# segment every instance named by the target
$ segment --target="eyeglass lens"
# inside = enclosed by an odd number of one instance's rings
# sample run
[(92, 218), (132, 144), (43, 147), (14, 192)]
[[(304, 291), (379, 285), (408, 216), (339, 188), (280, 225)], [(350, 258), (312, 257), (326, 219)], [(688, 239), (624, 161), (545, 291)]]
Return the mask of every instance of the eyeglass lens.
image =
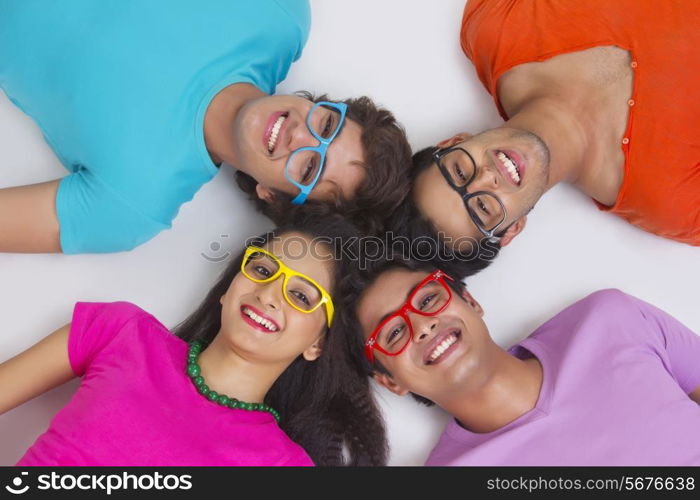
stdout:
[[(306, 186), (310, 185), (316, 177), (318, 172), (321, 167), (321, 156), (319, 152), (305, 149), (301, 149), (294, 152), (290, 158), (287, 167), (288, 174), (296, 183)], [(321, 139), (328, 139), (334, 136), (341, 124), (341, 116), (338, 110), (332, 107), (323, 105), (313, 107), (307, 119), (307, 123), (312, 133), (319, 141), (319, 143), (309, 144), (309, 148), (319, 145)]]
[[(411, 312), (427, 316), (434, 314), (442, 308), (450, 300), (450, 293), (444, 284), (437, 280), (431, 280), (419, 288), (414, 291), (410, 301)], [(381, 329), (377, 336), (377, 343), (381, 348), (390, 353), (396, 353), (403, 349), (409, 341), (409, 328), (404, 317), (399, 316), (395, 316), (386, 323)]]
[[(284, 292), (286, 300), (291, 304), (296, 306), (305, 311), (309, 311), (318, 305), (322, 298), (322, 292), (314, 285), (300, 276), (292, 276), (287, 282)], [(250, 254), (244, 264), (243, 268), (245, 276), (253, 281), (260, 282), (265, 282), (270, 280), (280, 268), (279, 262), (266, 254), (255, 252)]]
[[(475, 178), (476, 167), (470, 156), (460, 149), (454, 149), (443, 155), (440, 160), (443, 172), (447, 174), (450, 182), (455, 188), (466, 188)], [(503, 207), (496, 197), (492, 194), (487, 192), (482, 192), (475, 196), (471, 196), (467, 201), (467, 205), (472, 214), (478, 218), (483, 228), (489, 231), (501, 223), (504, 217)]]

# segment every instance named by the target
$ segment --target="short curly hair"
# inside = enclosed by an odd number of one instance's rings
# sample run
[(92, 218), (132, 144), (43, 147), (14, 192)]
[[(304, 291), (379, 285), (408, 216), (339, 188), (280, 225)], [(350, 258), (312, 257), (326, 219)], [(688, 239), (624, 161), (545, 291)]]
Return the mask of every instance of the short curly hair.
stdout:
[[(384, 229), (386, 218), (406, 199), (410, 186), (408, 176), (411, 163), (411, 150), (405, 131), (391, 112), (378, 106), (369, 97), (364, 96), (335, 102), (343, 102), (348, 106), (346, 116), (362, 127), (361, 141), (364, 152), (364, 161), (362, 166), (367, 174), (352, 199), (340, 198), (335, 200), (333, 207), (335, 211), (347, 217), (365, 233), (376, 234)], [(278, 225), (286, 225), (292, 196), (275, 189), (275, 198), (272, 204), (258, 198), (256, 194), (257, 181), (249, 175), (237, 170), (236, 175), (236, 183), (256, 203), (256, 208), (271, 219)], [(301, 91), (296, 94), (313, 102), (330, 101), (327, 95), (315, 96), (307, 91)], [(321, 204), (322, 202), (307, 200), (306, 204)]]

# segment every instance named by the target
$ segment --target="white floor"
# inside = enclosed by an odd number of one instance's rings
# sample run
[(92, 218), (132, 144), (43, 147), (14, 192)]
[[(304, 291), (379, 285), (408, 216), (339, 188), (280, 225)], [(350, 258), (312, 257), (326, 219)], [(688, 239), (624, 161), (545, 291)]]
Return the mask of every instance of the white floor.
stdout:
[[(462, 130), (474, 132), (501, 122), (458, 44), (458, 34), (464, 0), (419, 1), (357, 0), (343, 2), (312, 0), (313, 20), (311, 36), (303, 56), (278, 90), (285, 93), (300, 89), (328, 92), (334, 97), (368, 94), (394, 111), (408, 131), (413, 147), (420, 148)], [(549, 192), (532, 213), (526, 231), (505, 250), (493, 266), (470, 281), (471, 292), (482, 302), (493, 335), (503, 346), (521, 338), (565, 306), (595, 290), (614, 286), (665, 309), (696, 331), (700, 332), (697, 285), (700, 281), (700, 249), (654, 237), (598, 211), (592, 203), (569, 187), (558, 187)], [(231, 172), (222, 172), (183, 208), (172, 229), (132, 252), (112, 255), (64, 256), (0, 255), (0, 317), (4, 326), (0, 341), (0, 361), (12, 357), (70, 320), (73, 303), (79, 300), (95, 301), (130, 300), (150, 311), (167, 325), (174, 325), (189, 313), (224, 266), (204, 259), (203, 252), (216, 257), (238, 249), (244, 238), (264, 231), (272, 225), (249, 206), (234, 186)], [(39, 130), (2, 95), (0, 99), (0, 188), (38, 182), (65, 176), (65, 171), (43, 141)], [(441, 411), (417, 406), (410, 398), (398, 398), (383, 390), (377, 392), (387, 416), (393, 465), (421, 465), (448, 418)], [(74, 381), (0, 417), (0, 465), (13, 465), (70, 397), (78, 384)]]

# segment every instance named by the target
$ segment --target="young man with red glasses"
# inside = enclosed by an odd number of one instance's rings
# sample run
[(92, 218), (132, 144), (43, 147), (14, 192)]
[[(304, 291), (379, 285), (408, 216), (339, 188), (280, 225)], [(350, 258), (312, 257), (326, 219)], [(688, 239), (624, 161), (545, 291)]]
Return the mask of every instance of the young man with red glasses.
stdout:
[(407, 261), (381, 264), (366, 273), (349, 300), (357, 296), (356, 313), (372, 375), (377, 382), (400, 396), (410, 392), (429, 405), (435, 403), (454, 416), (427, 461), (427, 465), (700, 465), (700, 337), (661, 310), (617, 290), (601, 290), (573, 304), (506, 351), (493, 341), (483, 320), (483, 309), (462, 284), (441, 271), (431, 271), (429, 265)]
[[(470, 0), (465, 7), (459, 41), (506, 123), (478, 134), (459, 133), (415, 154), (413, 200), (424, 218), (454, 241), (463, 237), (495, 239), (504, 247), (523, 230), (528, 213), (547, 190), (560, 183), (569, 182), (593, 200), (599, 209), (615, 214), (646, 231), (695, 246), (700, 245), (700, 99), (697, 91), (700, 81), (697, 62), (700, 57), (700, 3), (691, 1), (587, 0), (536, 3), (530, 0)], [(480, 194), (469, 200), (464, 194)]]
[(43, 252), (86, 253), (128, 251), (169, 227), (183, 204), (218, 173), (222, 164), (236, 167), (238, 185), (281, 225), (291, 203), (326, 203), (373, 228), (402, 201), (409, 187), (405, 174), (411, 153), (404, 133), (391, 114), (364, 98), (333, 102), (307, 94), (271, 96), (277, 84), (285, 78), (292, 63), (300, 57), (310, 29), (310, 10), (307, 0), (257, 0), (197, 2), (174, 0), (99, 2), (88, 0), (55, 3), (32, 0), (17, 2), (0, 1), (0, 86), (14, 104), (32, 117), (69, 174), (60, 179), (34, 185), (0, 189), (0, 252)]

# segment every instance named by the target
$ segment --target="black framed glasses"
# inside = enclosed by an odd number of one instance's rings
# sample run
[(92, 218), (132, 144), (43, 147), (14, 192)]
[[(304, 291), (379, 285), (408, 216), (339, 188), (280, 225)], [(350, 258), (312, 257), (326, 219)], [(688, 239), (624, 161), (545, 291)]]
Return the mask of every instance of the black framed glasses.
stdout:
[(467, 213), (483, 236), (491, 241), (496, 242), (500, 241), (500, 237), (495, 236), (496, 231), (501, 227), (507, 216), (505, 207), (501, 200), (495, 194), (488, 191), (477, 191), (470, 194), (466, 189), (477, 176), (477, 166), (472, 156), (464, 149), (460, 147), (451, 147), (433, 152), (433, 159), (445, 179), (452, 189), (456, 191), (463, 200)]

